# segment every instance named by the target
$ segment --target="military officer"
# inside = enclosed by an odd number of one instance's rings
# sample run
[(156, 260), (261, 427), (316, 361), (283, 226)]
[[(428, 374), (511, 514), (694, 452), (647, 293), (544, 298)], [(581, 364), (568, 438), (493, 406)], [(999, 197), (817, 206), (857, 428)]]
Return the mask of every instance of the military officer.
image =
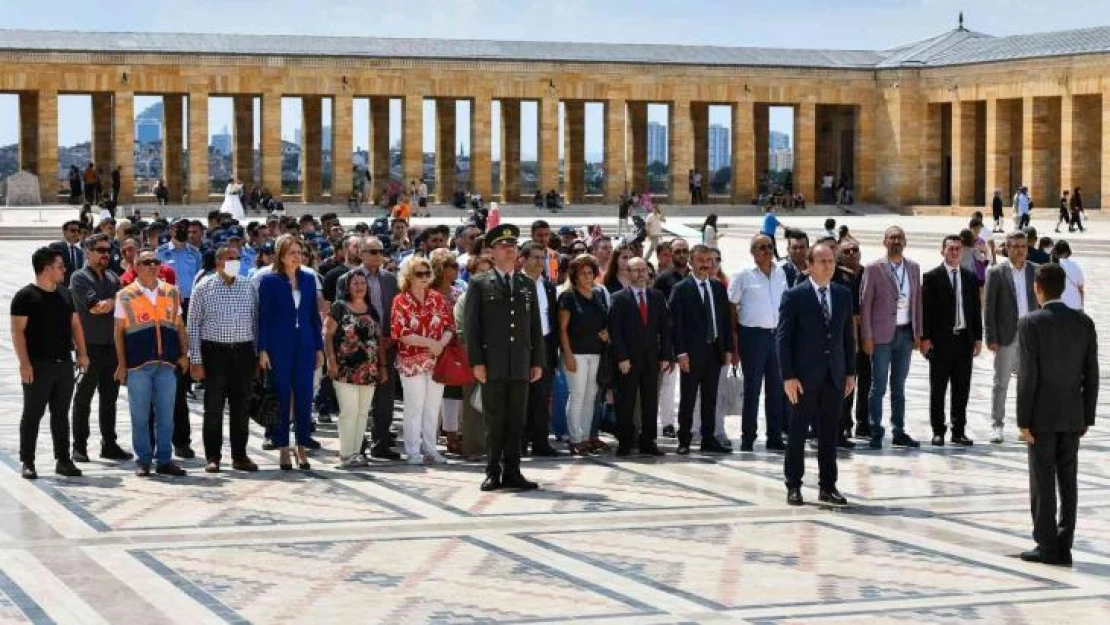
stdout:
[(526, 490), (538, 488), (536, 483), (525, 479), (520, 471), (521, 441), (525, 422), (529, 384), (541, 378), (544, 359), (544, 344), (535, 283), (516, 267), (518, 228), (511, 224), (502, 224), (491, 229), (485, 236), (485, 244), (493, 253), (494, 269), (472, 278), (465, 300), (465, 332), (469, 360), (475, 377), (481, 385), (482, 408), (486, 420), (488, 455), (486, 477), (481, 486), (481, 491), (493, 491), (503, 487)]

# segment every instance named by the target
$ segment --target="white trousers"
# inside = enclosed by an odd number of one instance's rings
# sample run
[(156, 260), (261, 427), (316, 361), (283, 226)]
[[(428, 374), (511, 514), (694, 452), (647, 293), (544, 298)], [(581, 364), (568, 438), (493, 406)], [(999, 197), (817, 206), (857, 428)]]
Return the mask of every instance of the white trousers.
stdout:
[(576, 366), (576, 372), (566, 371), (569, 393), (567, 408), (567, 425), (571, 443), (581, 443), (587, 440), (591, 428), (594, 410), (594, 404), (598, 388), (596, 380), (601, 356), (597, 354), (574, 355)]
[(409, 376), (401, 376), (402, 387), (404, 392), (403, 433), (404, 444), (406, 453), (410, 458), (432, 453), (436, 451), (438, 442), (437, 429), (444, 386), (434, 381), (430, 372)]
[(676, 397), (678, 388), (679, 372), (676, 365), (670, 372), (660, 373), (660, 380), (659, 403), (658, 417), (660, 425), (664, 427), (676, 425), (677, 407)]
[(335, 381), (334, 386), (340, 412), (337, 426), (341, 458), (345, 459), (358, 453), (361, 449), (369, 413), (373, 400), (375, 389), (375, 385), (359, 385)]
[(459, 416), (461, 411), (462, 401), (457, 399), (443, 399), (441, 408), (442, 428), (443, 432), (459, 432)]

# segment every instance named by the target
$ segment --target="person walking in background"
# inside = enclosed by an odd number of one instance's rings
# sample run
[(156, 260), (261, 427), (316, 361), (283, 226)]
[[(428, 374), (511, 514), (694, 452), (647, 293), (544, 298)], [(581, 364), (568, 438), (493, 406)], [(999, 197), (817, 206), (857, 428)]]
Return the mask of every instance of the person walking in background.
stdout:
[(1075, 310), (1084, 310), (1085, 298), (1085, 278), (1081, 267), (1072, 257), (1072, 251), (1069, 243), (1065, 240), (1057, 240), (1054, 244), (1050, 258), (1050, 262), (1060, 265), (1064, 271), (1066, 278), (1064, 291), (1060, 298), (1066, 305)]
[[(1077, 510), (1077, 467), (1080, 440), (1094, 423), (1098, 404), (1099, 376), (1097, 336), (1093, 321), (1082, 312), (1072, 310), (1060, 300), (1068, 277), (1060, 266), (1052, 263), (1037, 268), (1033, 288), (1040, 308), (1018, 321), (1018, 342), (1021, 352), (1017, 386), (1017, 424), (1023, 440), (1029, 445), (1030, 495), (1035, 549), (1021, 553), (1021, 560), (1071, 567)], [(1059, 489), (1059, 518), (1057, 514), (1057, 484)]]
[(702, 226), (702, 244), (712, 249), (717, 249), (718, 245), (718, 235), (717, 222), (718, 218), (715, 213), (711, 213), (706, 218)]
[(666, 220), (661, 206), (655, 205), (648, 214), (645, 223), (645, 233), (647, 240), (647, 248), (644, 254), (645, 260), (650, 260), (652, 255), (657, 249), (659, 245), (663, 231), (663, 224)]
[(1070, 218), (1069, 225), (1069, 232), (1074, 232), (1076, 228), (1081, 232), (1085, 231), (1083, 224), (1083, 220), (1085, 217), (1085, 211), (1083, 205), (1081, 193), (1081, 188), (1077, 186), (1071, 196), (1069, 207)]
[(995, 189), (992, 201), (992, 210), (993, 228), (992, 232), (997, 233), (1003, 232), (1004, 211), (1003, 202), (1000, 189)]
[(12, 299), (10, 310), (13, 349), (17, 357), (23, 394), (23, 407), (19, 428), (19, 450), (22, 478), (35, 480), (38, 476), (35, 466), (37, 441), (41, 420), (48, 407), (57, 475), (76, 477), (83, 474), (70, 459), (68, 411), (74, 388), (74, 366), (71, 349), (76, 351), (78, 368), (84, 370), (89, 366), (82, 326), (69, 292), (64, 286), (65, 268), (61, 253), (54, 248), (44, 247), (34, 251), (31, 259), (36, 281), (19, 290)]
[(1060, 224), (1069, 224), (1069, 231), (1074, 231), (1074, 227), (1070, 227), (1071, 218), (1071, 214), (1069, 202), (1069, 190), (1063, 190), (1059, 199), (1059, 211), (1058, 220), (1055, 226), (1055, 232), (1060, 233)]

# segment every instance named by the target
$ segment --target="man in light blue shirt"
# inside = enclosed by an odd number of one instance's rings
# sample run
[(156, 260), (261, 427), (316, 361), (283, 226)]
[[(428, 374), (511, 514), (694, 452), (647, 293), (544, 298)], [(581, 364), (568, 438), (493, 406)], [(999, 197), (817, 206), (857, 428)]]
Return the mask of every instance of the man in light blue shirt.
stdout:
[(771, 239), (771, 247), (775, 260), (779, 260), (780, 257), (777, 251), (777, 243), (775, 237), (775, 233), (779, 227), (786, 228), (777, 218), (774, 211), (774, 205), (768, 204), (765, 208), (765, 213), (760, 231), (761, 234), (765, 235)]
[(177, 222), (173, 229), (173, 235), (170, 241), (160, 246), (157, 250), (157, 257), (162, 263), (170, 266), (177, 275), (177, 287), (181, 295), (183, 310), (187, 316), (188, 300), (190, 299), (195, 278), (202, 266), (202, 256), (199, 250), (187, 242), (188, 232), (188, 221), (183, 220)]

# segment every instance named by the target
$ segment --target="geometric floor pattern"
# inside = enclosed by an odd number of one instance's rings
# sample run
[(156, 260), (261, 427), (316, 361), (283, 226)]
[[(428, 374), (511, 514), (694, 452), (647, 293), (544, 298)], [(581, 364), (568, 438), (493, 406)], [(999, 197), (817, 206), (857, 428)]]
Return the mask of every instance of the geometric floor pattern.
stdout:
[[(22, 396), (9, 332), (0, 332), (0, 623), (562, 623), (649, 624), (676, 623), (1103, 623), (1110, 606), (1110, 428), (1103, 420), (1083, 439), (1080, 455), (1080, 511), (1072, 570), (1026, 564), (1014, 556), (1031, 545), (1026, 450), (1020, 442), (988, 445), (991, 355), (976, 359), (968, 431), (978, 444), (968, 449), (928, 446), (927, 362), (915, 354), (908, 385), (908, 431), (926, 443), (921, 449), (841, 452), (838, 484), (853, 506), (835, 511), (816, 506), (816, 459), (807, 457), (806, 507), (786, 507), (781, 455), (763, 450), (723, 457), (669, 455), (660, 459), (527, 459), (524, 473), (543, 487), (529, 494), (480, 493), (481, 465), (459, 461), (434, 469), (376, 462), (363, 471), (338, 471), (335, 425), (321, 425), (317, 435), (324, 445), (307, 472), (277, 472), (277, 455), (260, 450), (260, 432), (252, 426), (249, 454), (263, 467), (259, 473), (206, 475), (199, 460), (182, 462), (191, 473), (185, 479), (135, 478), (131, 466), (93, 460), (79, 480), (54, 477), (47, 421), (41, 429), (37, 483), (18, 478), (18, 426)], [(12, 294), (31, 279), (28, 257), (36, 242), (5, 242), (0, 251), (0, 315), (7, 315)], [(1073, 248), (1090, 277), (1110, 266), (1110, 224), (1097, 223)], [(939, 261), (940, 230), (926, 234), (914, 229), (908, 254), (929, 268)], [(1110, 288), (1089, 279), (1089, 310), (1101, 330), (1110, 320)], [(746, 230), (736, 227), (723, 238), (726, 266), (735, 271), (746, 258)], [(864, 257), (874, 257), (883, 222), (852, 218), (852, 227), (863, 239)], [(200, 450), (200, 404), (193, 401), (193, 443)], [(123, 396), (119, 414), (121, 442), (131, 441)], [(1106, 418), (1110, 390), (1103, 389), (1099, 419)], [(740, 418), (730, 414), (726, 427), (736, 439)], [(661, 439), (663, 449), (673, 452), (674, 440)]]

